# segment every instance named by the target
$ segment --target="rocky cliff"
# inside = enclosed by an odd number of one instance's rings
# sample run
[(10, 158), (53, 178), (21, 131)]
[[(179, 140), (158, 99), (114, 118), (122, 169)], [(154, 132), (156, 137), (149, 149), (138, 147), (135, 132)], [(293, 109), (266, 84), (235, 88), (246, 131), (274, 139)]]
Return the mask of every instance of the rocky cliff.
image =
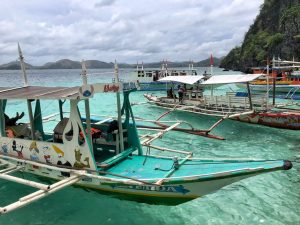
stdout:
[(279, 57), (282, 59), (291, 60), (294, 56), (295, 60), (300, 60), (300, 0), (265, 0), (263, 5), (261, 7), (259, 15), (257, 17), (246, 34), (242, 45), (232, 49), (222, 61), (220, 67), (228, 69), (239, 70), (247, 73), (251, 67), (266, 65), (266, 58)]

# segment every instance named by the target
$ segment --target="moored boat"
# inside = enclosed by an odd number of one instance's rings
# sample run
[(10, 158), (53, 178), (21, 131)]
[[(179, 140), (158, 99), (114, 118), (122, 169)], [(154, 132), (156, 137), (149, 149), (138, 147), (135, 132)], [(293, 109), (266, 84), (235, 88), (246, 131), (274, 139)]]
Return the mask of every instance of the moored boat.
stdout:
[[(152, 94), (146, 94), (144, 95), (150, 103), (158, 106), (201, 115), (214, 116), (214, 117), (227, 118), (244, 122), (263, 125), (278, 128), (300, 130), (300, 107), (295, 104), (295, 108), (290, 109), (283, 107), (278, 107), (271, 103), (269, 103), (269, 98), (268, 94), (263, 94), (251, 93), (250, 87), (249, 83), (259, 78), (263, 74), (258, 74), (254, 75), (224, 75), (214, 76), (207, 80), (199, 84), (191, 80), (197, 87), (191, 90), (186, 90), (184, 98), (181, 100), (178, 98), (170, 97), (158, 97)], [(204, 94), (203, 89), (206, 87), (211, 87), (229, 84), (232, 83), (242, 83), (247, 87), (248, 85), (248, 92), (228, 92), (224, 95), (215, 95), (212, 88), (211, 94)], [(188, 79), (182, 79), (181, 83), (191, 84)], [(176, 78), (170, 77), (161, 80), (171, 80)], [(175, 80), (179, 80), (178, 76)]]
[(172, 86), (173, 85), (168, 82), (156, 82), (160, 79), (164, 77), (173, 76), (191, 76), (189, 75), (196, 76), (198, 71), (194, 69), (193, 64), (189, 64), (189, 67), (186, 69), (182, 69), (168, 68), (168, 63), (164, 61), (163, 61), (162, 65), (160, 69), (150, 69), (144, 68), (143, 64), (142, 63), (141, 68), (137, 63), (137, 67), (132, 76), (131, 80), (133, 80), (137, 82), (139, 86), (139, 90), (144, 91), (159, 91), (166, 90)]
[[(290, 61), (276, 60), (273, 57), (272, 63), (272, 67), (258, 67), (252, 68), (253, 74), (263, 74), (267, 75), (250, 83), (251, 91), (265, 92), (269, 89), (270, 92), (274, 91), (281, 93), (286, 93), (286, 98), (292, 98), (296, 95), (300, 93), (300, 62)], [(245, 85), (239, 85), (244, 88), (245, 88)]]
[[(263, 173), (280, 170), (287, 170), (292, 168), (292, 162), (285, 160), (223, 159), (205, 159), (193, 158), (193, 152), (155, 147), (151, 143), (176, 127), (180, 125), (180, 121), (155, 134), (147, 134), (139, 138), (129, 98), (130, 93), (135, 90), (133, 85), (119, 82), (117, 65), (115, 65), (115, 83), (101, 83), (87, 84), (86, 69), (83, 62), (83, 85), (76, 87), (52, 87), (32, 86), (28, 85), (22, 53), (19, 47), (21, 65), (24, 77), (24, 87), (0, 87), (0, 178), (33, 187), (39, 190), (21, 198), (17, 201), (6, 206), (0, 206), (0, 213), (6, 213), (24, 206), (70, 185), (77, 185), (81, 187), (97, 190), (103, 193), (128, 199), (145, 202), (165, 204), (177, 204), (197, 198), (215, 191), (227, 185), (249, 177)], [(110, 121), (106, 119), (99, 121), (92, 121), (90, 114), (90, 101), (94, 99), (101, 103), (101, 98), (94, 97), (101, 93), (115, 93), (117, 100), (117, 120)], [(17, 99), (27, 103), (27, 113), (29, 123), (17, 123), (8, 125), (5, 119), (6, 106)], [(44, 111), (41, 103), (48, 100), (58, 100), (59, 121), (53, 131), (45, 131), (44, 123), (51, 120), (52, 116), (41, 116)], [(52, 184), (47, 184), (21, 178), (13, 174), (19, 171), (58, 181)], [(152, 148), (177, 154), (170, 157), (149, 154)], [(120, 95), (123, 91), (123, 105), (121, 105)], [(84, 103), (84, 109), (79, 108), (79, 103)], [(146, 146), (147, 151), (144, 153), (142, 146)], [(69, 113), (65, 112), (66, 108), (69, 109)], [(85, 113), (85, 120), (81, 118)]]

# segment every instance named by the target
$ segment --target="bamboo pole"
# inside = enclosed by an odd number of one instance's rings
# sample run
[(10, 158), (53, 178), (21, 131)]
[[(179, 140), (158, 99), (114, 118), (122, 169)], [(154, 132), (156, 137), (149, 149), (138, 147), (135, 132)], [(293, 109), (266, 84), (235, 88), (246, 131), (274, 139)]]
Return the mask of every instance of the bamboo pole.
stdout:
[(46, 185), (36, 182), (24, 179), (9, 175), (5, 174), (0, 174), (0, 178), (6, 180), (11, 181), (25, 185), (40, 189), (44, 190), (48, 190), (49, 189), (49, 185)]
[(40, 199), (65, 187), (68, 186), (72, 185), (74, 183), (78, 182), (81, 178), (82, 177), (77, 177), (77, 179), (73, 179), (68, 181), (61, 185), (51, 189), (47, 191), (41, 190), (35, 192), (31, 194), (20, 199), (16, 202), (1, 208), (0, 209), (1, 210), (0, 213), (4, 214), (14, 210), (22, 207)]
[[(119, 144), (121, 152), (124, 151), (124, 147), (123, 130), (122, 123), (121, 106), (120, 93), (118, 90), (116, 94), (117, 98), (117, 103), (118, 121), (118, 126)], [(119, 77), (118, 66), (115, 60), (115, 82), (119, 83)]]
[(254, 113), (253, 109), (252, 111), (240, 113), (234, 114), (232, 115), (228, 115), (228, 114), (219, 120), (209, 128), (206, 132), (208, 133), (210, 132), (217, 126), (226, 119), (229, 119), (237, 117), (243, 115), (247, 115), (252, 114)]
[(171, 149), (158, 146), (150, 145), (147, 146), (158, 150), (171, 152), (178, 153), (182, 154), (193, 155), (193, 153), (188, 151), (179, 150), (175, 150)]
[(157, 139), (162, 137), (165, 133), (171, 130), (180, 124), (180, 122), (179, 122), (177, 123), (176, 123), (162, 131), (158, 132), (157, 134), (153, 135), (153, 138), (149, 140), (147, 140), (147, 141), (142, 144), (144, 145), (149, 145), (150, 143), (151, 142)]
[[(86, 120), (86, 124), (87, 130), (86, 135), (87, 133), (87, 137), (92, 145), (90, 145), (92, 153), (93, 151), (92, 138), (91, 131), (91, 127), (90, 110), (89, 100), (88, 98), (84, 100), (85, 104)], [(82, 81), (84, 86), (88, 85), (87, 78), (87, 71), (86, 67), (85, 62), (86, 61), (82, 60)]]
[(34, 123), (34, 119), (33, 115), (32, 110), (31, 100), (29, 98), (27, 101), (27, 104), (29, 116), (31, 131), (31, 136), (32, 140), (35, 140), (35, 130)]

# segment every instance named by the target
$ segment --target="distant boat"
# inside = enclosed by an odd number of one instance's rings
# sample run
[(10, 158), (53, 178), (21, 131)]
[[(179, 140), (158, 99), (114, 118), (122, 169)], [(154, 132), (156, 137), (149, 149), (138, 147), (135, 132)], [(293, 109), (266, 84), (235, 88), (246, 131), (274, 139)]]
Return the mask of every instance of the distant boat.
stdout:
[(221, 71), (230, 71), (228, 69), (224, 69)]
[(142, 63), (141, 68), (137, 63), (137, 67), (132, 76), (131, 79), (132, 80), (138, 83), (140, 92), (141, 91), (159, 91), (166, 90), (172, 86), (169, 82), (157, 82), (159, 79), (170, 76), (191, 76), (189, 75), (196, 76), (197, 74), (197, 70), (193, 68), (193, 64), (189, 64), (189, 68), (187, 69), (180, 69), (168, 68), (168, 63), (164, 60), (160, 69), (150, 69), (144, 68), (143, 64)]
[[(207, 80), (200, 83), (196, 80), (185, 78), (182, 77), (181, 82), (190, 85), (194, 83), (194, 88), (185, 90), (185, 95), (180, 101), (180, 96), (174, 99), (174, 95), (165, 97), (158, 97), (151, 94), (145, 94), (144, 96), (149, 102), (151, 104), (178, 111), (188, 112), (196, 114), (231, 119), (249, 123), (257, 124), (272, 127), (296, 130), (300, 130), (300, 107), (296, 105), (292, 108), (285, 106), (276, 107), (269, 103), (268, 102), (268, 97), (264, 94), (256, 94), (249, 92), (228, 92), (224, 95), (217, 95), (213, 94), (213, 88), (210, 95), (203, 92), (205, 87), (222, 86), (220, 85), (235, 83), (248, 83), (254, 81), (263, 74), (256, 74), (254, 75), (219, 75), (213, 76)], [(175, 77), (166, 77), (161, 80), (163, 81), (167, 80), (172, 81)], [(178, 81), (180, 77), (176, 77), (176, 80)]]
[[(266, 92), (268, 88), (271, 93), (275, 88), (275, 92), (286, 93), (286, 98), (293, 98), (293, 96), (300, 92), (300, 62), (292, 61), (288, 61), (278, 60), (272, 59), (272, 67), (269, 68), (265, 67), (256, 67), (252, 68), (253, 74), (263, 74), (267, 75), (259, 79), (250, 83), (251, 90), (256, 91), (262, 92)], [(245, 85), (239, 85), (240, 87), (245, 88)], [(275, 80), (275, 85), (273, 88), (273, 83)]]

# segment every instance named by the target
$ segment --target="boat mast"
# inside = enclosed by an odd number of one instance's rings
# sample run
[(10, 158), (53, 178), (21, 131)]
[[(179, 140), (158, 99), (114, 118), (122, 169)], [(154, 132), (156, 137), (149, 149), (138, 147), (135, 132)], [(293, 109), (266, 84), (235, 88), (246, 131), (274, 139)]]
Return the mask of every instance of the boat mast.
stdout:
[[(116, 94), (117, 98), (117, 103), (118, 121), (118, 126), (119, 130), (118, 130), (120, 145), (119, 144), (121, 152), (124, 150), (123, 131), (122, 123), (121, 112), (120, 93), (119, 91), (119, 89)], [(119, 84), (120, 82), (119, 77), (119, 73), (118, 66), (116, 60), (115, 61), (115, 67), (114, 65), (115, 73), (115, 82)], [(118, 151), (117, 154), (119, 153)]]
[(19, 43), (18, 44), (18, 48), (19, 56), (20, 64), (23, 74), (23, 76), (24, 86), (28, 86), (27, 76), (26, 71), (26, 66), (24, 60), (24, 59)]
[[(85, 99), (85, 109), (86, 119), (87, 133), (87, 137), (90, 141), (90, 143), (92, 143), (91, 130), (91, 125), (90, 114), (90, 110), (89, 99)], [(86, 65), (84, 60), (82, 60), (82, 73), (81, 73), (83, 85), (88, 85), (87, 78), (87, 72)]]
[[(28, 85), (28, 83), (26, 71), (26, 66), (24, 60), (24, 59), (21, 48), (19, 42), (18, 44), (18, 48), (20, 64), (23, 74), (24, 87), (27, 87)], [(33, 100), (27, 99), (27, 104), (29, 116), (30, 121), (31, 133), (32, 140), (35, 140), (34, 120), (32, 109), (31, 101)]]

